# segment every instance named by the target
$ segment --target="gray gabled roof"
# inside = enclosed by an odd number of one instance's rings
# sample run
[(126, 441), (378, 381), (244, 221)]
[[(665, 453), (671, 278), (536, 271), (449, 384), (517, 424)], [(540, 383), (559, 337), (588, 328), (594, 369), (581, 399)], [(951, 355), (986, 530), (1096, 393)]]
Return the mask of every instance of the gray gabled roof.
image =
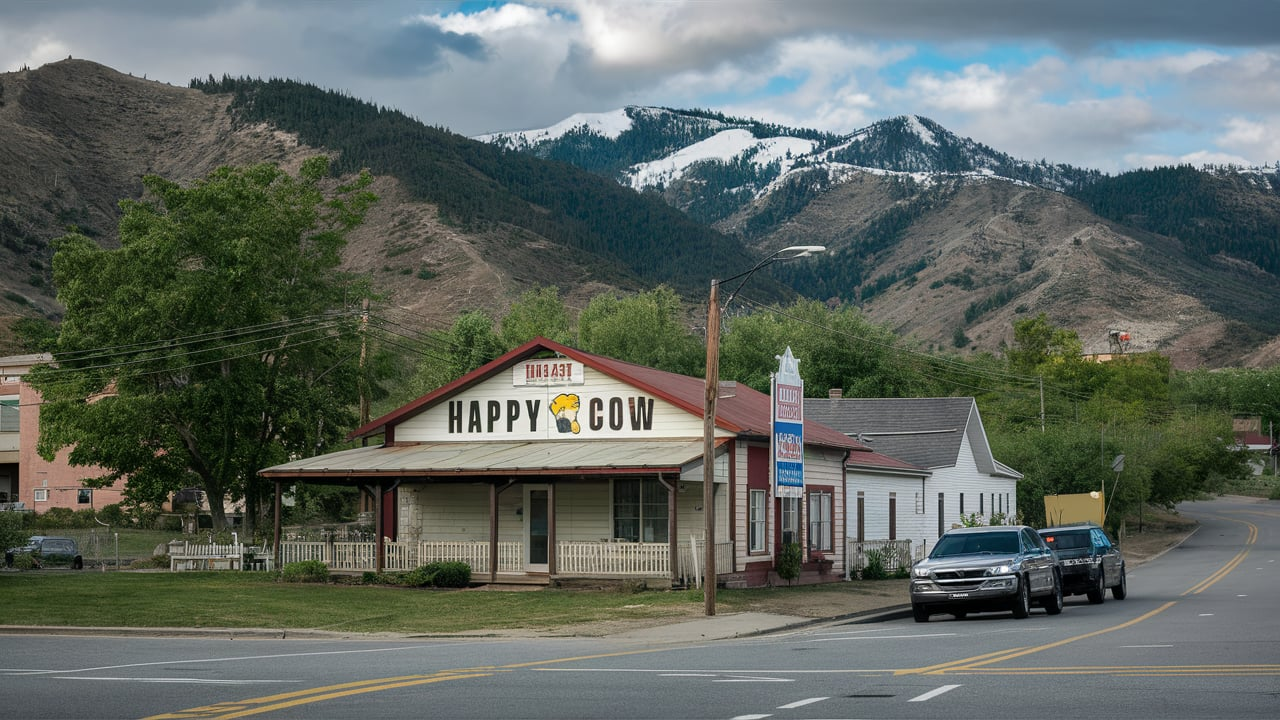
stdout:
[(837, 429), (870, 445), (873, 450), (930, 470), (956, 466), (966, 433), (978, 467), (988, 474), (1019, 478), (1020, 474), (995, 460), (992, 456), (974, 399), (970, 397), (944, 398), (805, 398), (804, 417)]

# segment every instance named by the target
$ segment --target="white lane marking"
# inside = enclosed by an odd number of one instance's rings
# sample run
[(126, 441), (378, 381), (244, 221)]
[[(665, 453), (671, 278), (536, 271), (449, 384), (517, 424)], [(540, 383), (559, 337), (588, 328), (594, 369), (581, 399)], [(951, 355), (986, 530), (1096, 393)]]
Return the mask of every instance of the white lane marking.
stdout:
[(795, 682), (794, 678), (780, 678), (764, 676), (739, 676), (737, 677), (714, 680), (713, 682), (729, 683), (748, 682)]
[(811, 704), (827, 700), (830, 697), (815, 697), (801, 700), (779, 706), (777, 709), (793, 709), (805, 706)]
[(1198, 615), (1200, 616), (1198, 617), (1211, 617), (1215, 615), (1212, 613), (1202, 613)]
[(932, 634), (922, 634), (864, 637), (841, 637), (819, 638), (815, 639), (814, 642), (836, 641), (859, 640), (917, 639), (945, 637), (951, 637), (958, 636), (958, 633), (936, 633)]
[(763, 720), (767, 718), (771, 717), (771, 714), (751, 714), (747, 715), (742, 715), (733, 717), (731, 720)]
[(960, 687), (962, 685), (956, 684), (945, 685), (911, 699), (907, 702), (923, 702)]
[(59, 676), (54, 676), (54, 679), (67, 680), (108, 681), (147, 683), (175, 683), (198, 684), (233, 685), (272, 684), (289, 683), (298, 683), (303, 681), (267, 680), (218, 680), (203, 678), (145, 678), (111, 677)]
[(159, 661), (73, 669), (42, 670), (34, 669), (4, 669), (6, 673), (29, 675), (71, 673), (77, 673), (138, 667), (145, 667), (199, 663), (230, 662), (240, 662), (248, 660), (259, 660), (285, 658), (388, 652), (422, 649), (432, 647), (449, 647), (444, 645), (418, 645), (356, 650), (329, 651), (215, 658), (196, 658), (166, 661)]

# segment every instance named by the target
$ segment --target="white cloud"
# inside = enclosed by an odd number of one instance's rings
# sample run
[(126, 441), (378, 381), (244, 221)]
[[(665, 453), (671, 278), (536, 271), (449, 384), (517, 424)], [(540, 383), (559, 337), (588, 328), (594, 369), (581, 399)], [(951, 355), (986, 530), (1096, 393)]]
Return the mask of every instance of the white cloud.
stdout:
[(1116, 170), (1142, 158), (1242, 157), (1258, 163), (1275, 161), (1280, 94), (1280, 3), (1239, 0), (1075, 0), (1069, 3), (1035, 3), (1010, 14), (1007, 0), (859, 0), (668, 0), (660, 3), (625, 0), (528, 0), (464, 12), (452, 4), (399, 0), (357, 5), (304, 1), (214, 0), (198, 3), (127, 0), (109, 2), (67, 1), (0, 3), (0, 71), (73, 56), (178, 85), (211, 74), (294, 78), (402, 110), (426, 122), (467, 134), (549, 126), (575, 113), (611, 111), (629, 103), (702, 108), (792, 125), (845, 133), (890, 116), (919, 113), (1011, 155)]
[(966, 66), (962, 72), (941, 74), (917, 73), (907, 83), (908, 92), (912, 93), (924, 108), (937, 108), (945, 111), (984, 112), (1007, 106), (1009, 80), (1007, 76), (982, 64)]
[(1260, 120), (1252, 120), (1236, 117), (1227, 119), (1224, 130), (1216, 138), (1218, 143), (1225, 149), (1235, 151), (1240, 154), (1235, 162), (1239, 164), (1247, 164), (1243, 157), (1254, 158), (1256, 162), (1275, 164), (1280, 160), (1280, 116), (1271, 116)]

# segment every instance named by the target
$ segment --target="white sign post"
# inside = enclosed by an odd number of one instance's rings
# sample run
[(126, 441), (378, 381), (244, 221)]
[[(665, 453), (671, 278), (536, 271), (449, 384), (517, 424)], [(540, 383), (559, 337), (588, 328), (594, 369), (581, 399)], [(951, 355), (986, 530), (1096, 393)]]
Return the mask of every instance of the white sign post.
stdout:
[(798, 371), (798, 361), (788, 346), (783, 356), (775, 356), (779, 361), (779, 370), (773, 375), (771, 387), (773, 460), (775, 484), (775, 496), (781, 498), (802, 498), (804, 490), (804, 469), (803, 382)]

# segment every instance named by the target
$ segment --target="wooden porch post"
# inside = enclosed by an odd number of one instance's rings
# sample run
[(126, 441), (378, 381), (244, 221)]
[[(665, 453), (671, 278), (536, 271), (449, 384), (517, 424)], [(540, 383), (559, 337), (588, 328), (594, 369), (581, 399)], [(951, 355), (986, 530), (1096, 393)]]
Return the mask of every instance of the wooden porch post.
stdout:
[(659, 482), (666, 488), (668, 496), (668, 512), (669, 560), (670, 578), (674, 586), (679, 576), (679, 561), (677, 515), (677, 499), (678, 481), (670, 482), (659, 472), (658, 477)]
[(490, 483), (490, 493), (489, 524), (490, 528), (489, 539), (489, 551), (490, 583), (496, 583), (496, 579), (498, 563), (498, 492), (497, 481)]
[(382, 573), (385, 565), (385, 547), (383, 541), (383, 486), (380, 480), (375, 487), (376, 494), (375, 499), (375, 572)]
[(548, 568), (549, 576), (554, 577), (557, 573), (556, 534), (556, 504), (555, 500), (556, 492), (556, 483), (553, 481), (548, 484)]
[(272, 556), (278, 569), (280, 566), (280, 553), (282, 534), (282, 485), (281, 481), (277, 479), (274, 483), (274, 507), (273, 546), (273, 552)]

